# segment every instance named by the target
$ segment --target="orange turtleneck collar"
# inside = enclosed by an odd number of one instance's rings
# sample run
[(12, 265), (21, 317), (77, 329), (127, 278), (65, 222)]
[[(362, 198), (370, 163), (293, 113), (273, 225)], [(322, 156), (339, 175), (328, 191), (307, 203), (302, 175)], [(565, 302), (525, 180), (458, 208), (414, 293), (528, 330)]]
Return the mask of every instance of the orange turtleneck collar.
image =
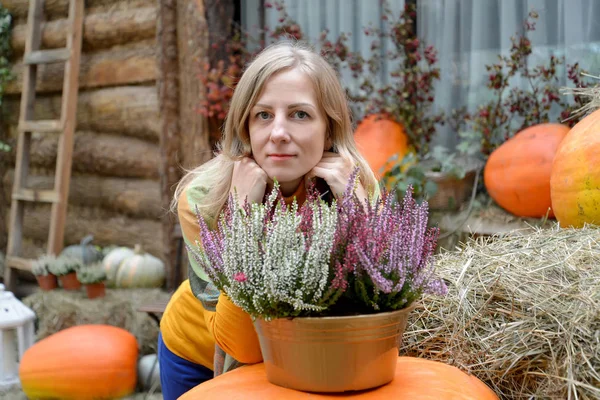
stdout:
[(306, 185), (305, 185), (304, 181), (302, 181), (296, 190), (292, 195), (286, 197), (286, 196), (283, 197), (286, 205), (291, 205), (295, 197), (298, 205), (298, 206), (302, 206), (306, 199), (307, 195)]

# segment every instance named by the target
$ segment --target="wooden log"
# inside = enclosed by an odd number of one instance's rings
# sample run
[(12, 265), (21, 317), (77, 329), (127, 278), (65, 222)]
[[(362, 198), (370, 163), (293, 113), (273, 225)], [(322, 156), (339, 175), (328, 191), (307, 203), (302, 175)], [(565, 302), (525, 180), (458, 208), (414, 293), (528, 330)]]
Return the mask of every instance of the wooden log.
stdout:
[[(159, 17), (157, 23), (157, 56), (158, 72), (157, 83), (159, 94), (159, 105), (163, 123), (160, 136), (160, 162), (159, 169), (161, 185), (161, 204), (167, 210), (173, 197), (174, 188), (181, 176), (177, 163), (180, 139), (179, 112), (179, 97), (177, 31), (177, 0), (159, 0)], [(176, 218), (169, 216), (163, 220), (162, 228), (163, 246), (163, 257), (166, 261), (167, 285), (167, 290), (174, 290), (179, 284), (179, 272), (174, 270), (174, 263), (177, 253), (176, 245), (173, 234)]]
[[(75, 175), (71, 177), (69, 197), (69, 203), (77, 206), (98, 207), (138, 218), (160, 218), (166, 214), (160, 202), (160, 186), (158, 181), (146, 179), (104, 177), (92, 175)], [(40, 190), (53, 188), (54, 175), (29, 175), (25, 187)], [(3, 182), (6, 198), (10, 200), (11, 189), (14, 177), (14, 169), (6, 172)]]
[[(158, 257), (162, 257), (162, 244), (161, 221), (157, 219), (135, 219), (116, 213), (96, 208), (82, 207), (69, 205), (67, 213), (65, 236), (65, 245), (79, 243), (82, 238), (89, 234), (94, 235), (94, 243), (101, 246), (113, 244), (133, 247), (137, 243), (141, 244), (146, 251)], [(24, 236), (37, 240), (46, 240), (48, 235), (50, 212), (50, 205), (33, 203), (26, 204), (23, 228)]]
[[(147, 7), (120, 11), (110, 10), (104, 13), (92, 14), (87, 15), (84, 20), (83, 40), (82, 45), (83, 52), (108, 48), (146, 39), (155, 39), (157, 10), (156, 6)], [(66, 35), (68, 27), (68, 20), (65, 18), (45, 23), (42, 30), (42, 48), (62, 48), (66, 46)], [(25, 47), (26, 22), (13, 26), (11, 41), (12, 49), (15, 55), (22, 55)]]
[[(158, 179), (159, 146), (139, 139), (82, 131), (75, 134), (72, 168), (72, 171), (77, 172), (127, 178), (139, 178)], [(58, 139), (58, 135), (46, 134), (33, 134), (30, 160), (33, 167), (49, 169), (54, 170), (56, 159)], [(11, 154), (13, 166), (15, 161), (15, 149)]]
[[(148, 0), (86, 0), (86, 7), (85, 12), (87, 14), (105, 11), (109, 9), (116, 11), (122, 11), (141, 7), (151, 2)], [(65, 17), (68, 13), (68, 8), (69, 0), (44, 0), (44, 13), (47, 20)], [(2, 4), (11, 14), (14, 19), (24, 19), (27, 17), (30, 0), (2, 0)]]
[(198, 111), (198, 106), (206, 94), (206, 89), (198, 77), (201, 70), (201, 65), (199, 61), (205, 58), (208, 52), (208, 27), (205, 15), (204, 0), (178, 0), (178, 45), (180, 96), (179, 104), (180, 116), (180, 162), (183, 168), (190, 169), (202, 164), (212, 158), (212, 154), (207, 121)]
[[(156, 79), (157, 73), (155, 54), (155, 40), (146, 40), (131, 44), (113, 47), (109, 49), (92, 53), (82, 54), (80, 67), (79, 82), (79, 89), (134, 84), (139, 84), (152, 82)], [(64, 71), (64, 63), (41, 65), (38, 68), (36, 92), (57, 92), (62, 90)], [(12, 94), (21, 92), (23, 68), (22, 59), (11, 67), (15, 78), (6, 85), (5, 93)]]
[[(77, 119), (76, 129), (108, 133), (114, 133), (146, 139), (154, 142), (158, 142), (160, 127), (160, 120), (156, 87), (152, 86), (124, 86), (80, 92), (78, 100)], [(41, 95), (36, 98), (34, 114), (35, 119), (59, 119), (61, 107), (61, 96), (51, 95)], [(15, 95), (4, 98), (3, 105), (6, 110), (7, 124), (16, 127), (18, 123), (20, 104), (20, 96)]]
[(21, 255), (28, 259), (36, 259), (42, 255), (47, 254), (47, 242), (44, 240), (35, 240), (31, 238), (23, 237), (21, 245)]

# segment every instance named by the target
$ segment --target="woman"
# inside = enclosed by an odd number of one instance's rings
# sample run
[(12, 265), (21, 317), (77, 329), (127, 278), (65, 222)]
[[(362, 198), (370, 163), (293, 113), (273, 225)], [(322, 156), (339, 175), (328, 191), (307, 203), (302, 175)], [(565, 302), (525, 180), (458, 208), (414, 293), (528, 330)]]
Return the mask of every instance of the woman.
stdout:
[[(284, 42), (267, 47), (249, 64), (234, 91), (225, 125), (219, 153), (214, 159), (188, 173), (177, 186), (174, 205), (177, 209), (184, 238), (188, 245), (194, 245), (199, 235), (196, 210), (213, 226), (230, 193), (236, 193), (241, 201), (261, 202), (272, 187), (274, 178), (278, 181), (285, 201), (289, 203), (295, 198), (300, 205), (305, 199), (307, 183), (314, 178), (321, 193), (336, 196), (344, 191), (354, 166), (360, 167), (360, 181), (355, 193), (364, 198), (368, 192), (377, 190), (376, 177), (356, 149), (346, 97), (335, 72), (327, 62), (315, 52), (295, 43)], [(162, 318), (159, 351), (162, 390), (165, 400), (173, 399), (205, 380), (244, 364), (262, 362), (260, 346), (249, 315), (236, 306), (213, 286), (194, 260), (190, 259), (189, 279), (182, 284), (171, 299)]]

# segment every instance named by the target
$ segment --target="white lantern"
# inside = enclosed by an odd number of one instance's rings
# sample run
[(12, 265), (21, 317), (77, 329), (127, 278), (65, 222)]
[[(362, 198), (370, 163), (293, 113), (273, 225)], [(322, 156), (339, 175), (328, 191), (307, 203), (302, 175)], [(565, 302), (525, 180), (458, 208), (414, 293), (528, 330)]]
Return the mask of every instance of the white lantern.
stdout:
[(4, 285), (0, 283), (0, 389), (6, 389), (19, 382), (18, 369), (18, 364), (26, 350), (33, 345), (34, 339), (34, 327), (35, 313), (16, 298), (12, 292), (6, 291)]

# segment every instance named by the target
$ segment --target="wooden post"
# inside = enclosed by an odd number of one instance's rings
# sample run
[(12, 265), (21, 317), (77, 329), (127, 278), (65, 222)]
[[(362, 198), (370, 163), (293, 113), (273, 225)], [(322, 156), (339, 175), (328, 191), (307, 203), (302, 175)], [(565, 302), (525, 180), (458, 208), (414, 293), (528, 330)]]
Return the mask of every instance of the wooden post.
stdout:
[[(177, 36), (177, 0), (159, 0), (159, 5), (157, 25), (157, 51), (158, 75), (157, 83), (160, 114), (162, 118), (162, 128), (160, 136), (160, 164), (161, 202), (164, 209), (168, 211), (173, 195), (173, 190), (180, 177), (177, 161), (180, 140), (179, 111), (178, 59)], [(167, 290), (174, 290), (178, 282), (178, 273), (173, 266), (177, 255), (177, 248), (173, 235), (176, 218), (174, 214), (168, 213), (164, 216), (162, 225), (163, 247), (163, 252), (167, 275)]]
[[(206, 120), (199, 112), (199, 105), (204, 98), (206, 90), (199, 77), (203, 63), (208, 53), (208, 27), (204, 0), (178, 0), (178, 15), (179, 27), (178, 34), (180, 77), (181, 88), (180, 95), (181, 150), (179, 159), (181, 166), (187, 170), (197, 167), (212, 158), (212, 150), (210, 145), (208, 124)], [(187, 261), (183, 261), (187, 266)]]

